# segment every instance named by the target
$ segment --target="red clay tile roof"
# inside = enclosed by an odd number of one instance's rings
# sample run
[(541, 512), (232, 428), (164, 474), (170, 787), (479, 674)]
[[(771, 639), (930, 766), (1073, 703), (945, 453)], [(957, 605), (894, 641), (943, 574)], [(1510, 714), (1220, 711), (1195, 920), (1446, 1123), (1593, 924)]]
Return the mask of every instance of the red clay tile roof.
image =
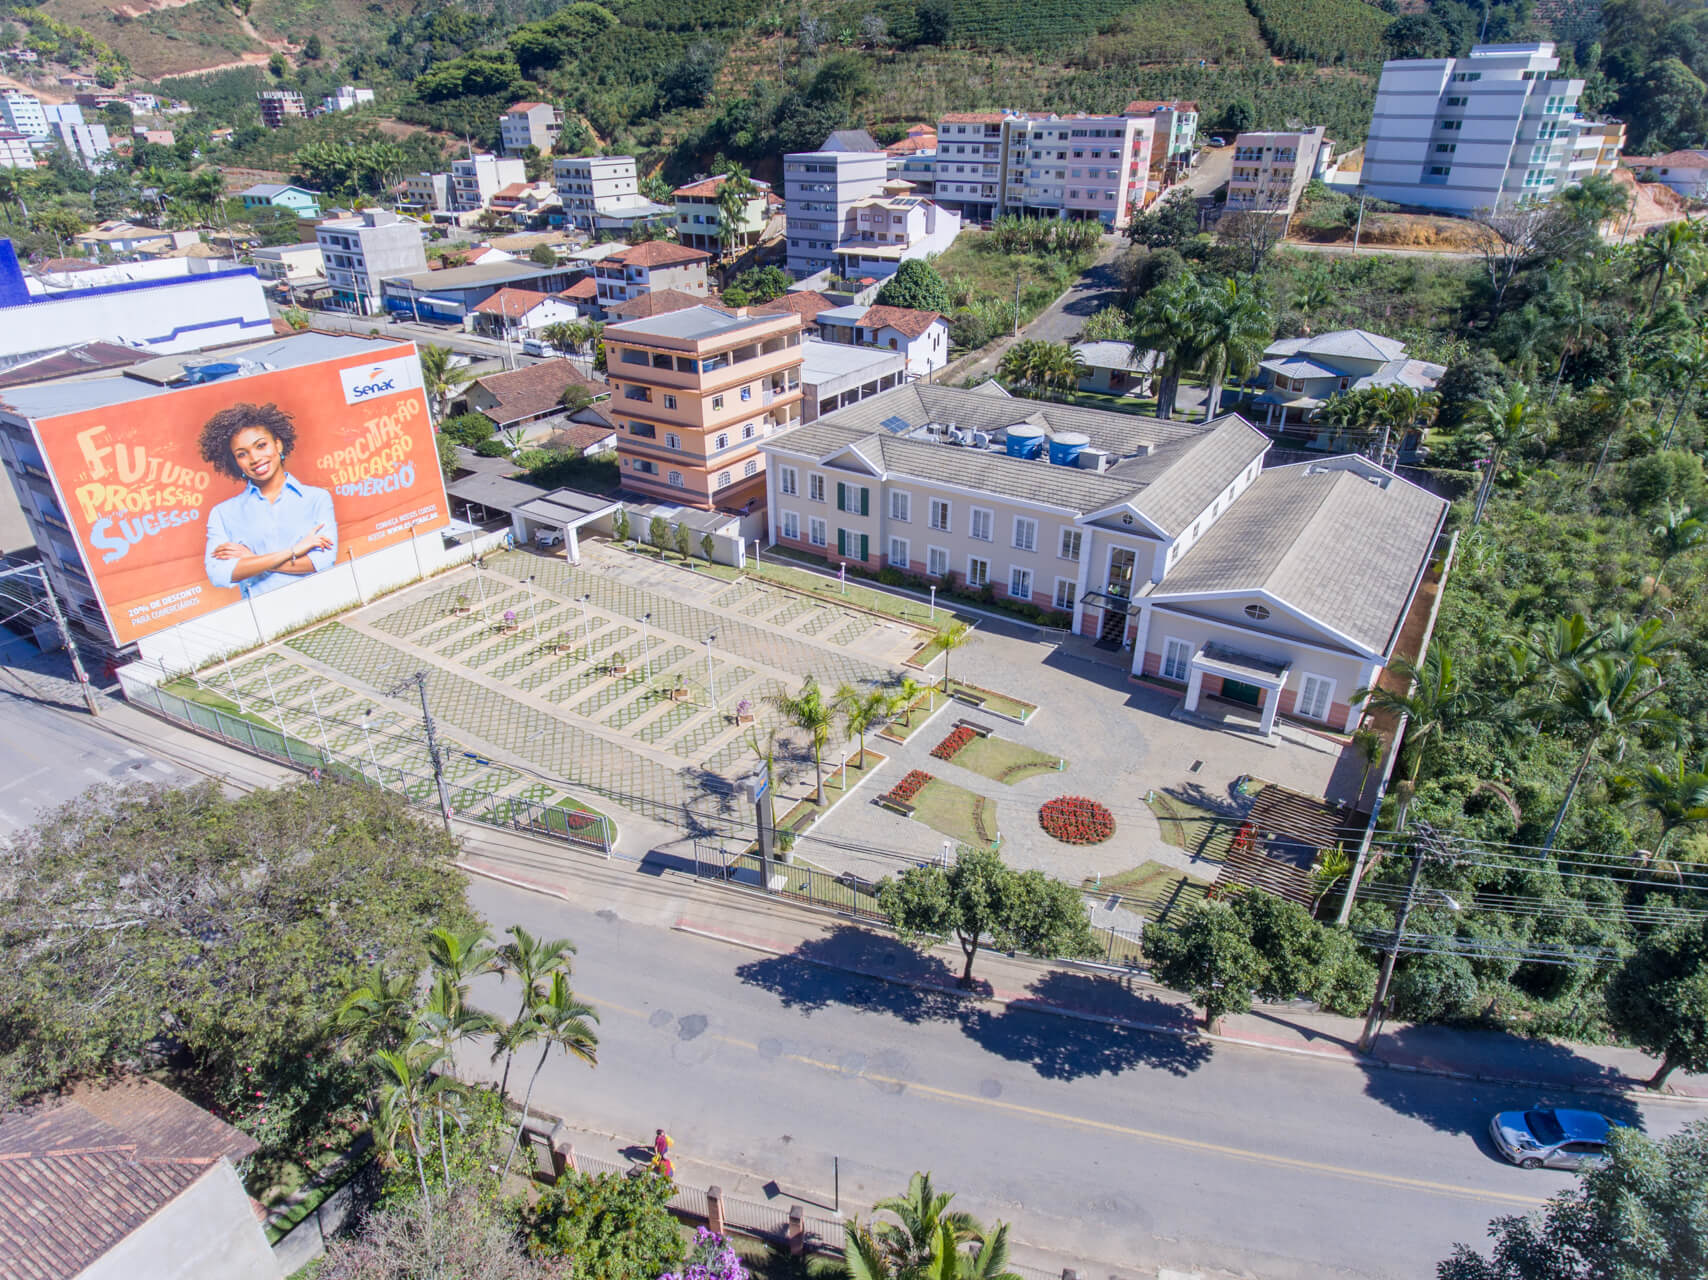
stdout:
[(222, 1157), (242, 1158), (255, 1150), (257, 1143), (169, 1090), (145, 1079), (110, 1086), (86, 1085), (66, 1099), (0, 1118), (0, 1274), (20, 1280), (70, 1280), (101, 1258), (213, 1168)]
[(886, 155), (901, 156), (915, 154), (922, 151), (935, 150), (939, 144), (937, 135), (933, 132), (928, 134), (910, 135), (884, 148)]
[(859, 326), (868, 329), (893, 328), (910, 339), (918, 337), (927, 331), (931, 324), (943, 318), (938, 312), (875, 305), (868, 308), (859, 320)]
[(583, 451), (607, 440), (615, 434), (616, 428), (610, 422), (590, 423), (574, 422), (553, 432), (551, 443)]
[(810, 322), (822, 311), (834, 308), (838, 304), (816, 291), (790, 291), (775, 300), (749, 307), (749, 314), (799, 314), (805, 322)]
[(591, 300), (597, 298), (597, 281), (591, 277), (585, 277), (559, 292), (559, 297), (576, 301)]
[[(730, 174), (719, 174), (675, 189), (672, 194), (679, 197), (698, 197), (703, 198), (715, 196), (729, 178)], [(761, 195), (769, 191), (769, 184), (757, 180), (753, 180)]]
[(955, 123), (1001, 123), (1006, 117), (1002, 111), (994, 112), (974, 112), (946, 113), (940, 117), (942, 122)]
[(708, 304), (716, 300), (674, 289), (663, 289), (652, 291), (610, 308), (611, 313), (623, 320), (634, 320), (684, 310), (691, 307)]
[(664, 240), (654, 240), (630, 247), (603, 259), (602, 264), (655, 268), (655, 267), (712, 261), (712, 254)]
[(508, 318), (519, 318), (552, 295), (546, 293), (517, 288), (501, 288), (472, 309), (479, 314), (502, 315)]
[(78, 258), (61, 258), (46, 259), (40, 266), (40, 270), (49, 272), (58, 273), (97, 270), (101, 269), (101, 264)]
[(497, 403), (479, 410), (501, 426), (546, 414), (558, 405), (565, 390), (572, 385), (582, 385), (595, 397), (607, 396), (611, 392), (607, 384), (593, 382), (581, 375), (566, 358), (546, 360), (511, 371), (492, 374), (476, 379), (470, 386), (484, 389)]
[(531, 189), (533, 184), (526, 182), (510, 183), (494, 193), (493, 198), (519, 198)]
[(1698, 168), (1708, 166), (1708, 151), (1698, 150), (1677, 150), (1660, 155), (1645, 157), (1628, 156), (1624, 158), (1624, 163), (1631, 167), (1671, 167)]
[(522, 101), (514, 104), (509, 108), (508, 114), (526, 112), (542, 105), (541, 103), (532, 101)]

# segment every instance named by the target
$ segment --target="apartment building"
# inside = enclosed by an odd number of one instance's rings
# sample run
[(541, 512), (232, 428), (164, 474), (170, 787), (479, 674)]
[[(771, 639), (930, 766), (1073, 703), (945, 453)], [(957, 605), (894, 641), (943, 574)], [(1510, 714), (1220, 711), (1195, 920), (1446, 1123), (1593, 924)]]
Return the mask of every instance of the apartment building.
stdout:
[(554, 182), (562, 200), (565, 217), (570, 224), (589, 230), (594, 228), (596, 217), (640, 198), (635, 160), (630, 156), (558, 158), (553, 163)]
[(1194, 101), (1180, 100), (1135, 100), (1126, 106), (1123, 116), (1152, 119), (1154, 126), (1154, 141), (1151, 166), (1160, 171), (1170, 166), (1184, 167), (1189, 165), (1196, 145), (1199, 120), (1198, 104)]
[(798, 279), (837, 268), (835, 249), (843, 238), (855, 203), (882, 195), (888, 163), (883, 152), (822, 151), (789, 153), (784, 158), (784, 196), (787, 227), (787, 269)]
[(1465, 58), (1393, 60), (1383, 65), (1363, 165), (1363, 189), (1377, 198), (1461, 215), (1508, 208), (1528, 200), (1546, 199), (1596, 173), (1612, 174), (1622, 136), (1577, 114), (1585, 81), (1562, 74), (1552, 41), (1526, 44), (1476, 46)]
[(1150, 173), (1155, 129), (1154, 121), (1143, 117), (1028, 115), (1011, 114), (1003, 123), (1000, 209), (1004, 215), (1101, 221), (1108, 229), (1123, 228), (1149, 201), (1152, 190)]
[(0, 91), (0, 122), (9, 130), (31, 138), (47, 138), (52, 135), (40, 101), (36, 96), (16, 90)]
[(428, 270), (419, 226), (387, 210), (368, 209), (352, 217), (325, 221), (315, 228), (334, 308), (360, 315), (371, 315), (382, 311), (382, 278)]
[(825, 343), (873, 348), (898, 352), (904, 358), (904, 368), (909, 377), (926, 378), (947, 364), (950, 345), (948, 320), (937, 312), (889, 306), (855, 304), (818, 311), (814, 318), (820, 336)]
[(418, 172), (405, 178), (398, 191), (398, 210), (427, 215), (452, 211), (454, 196), (449, 173)]
[(513, 105), (500, 118), (501, 149), (504, 155), (518, 158), (531, 146), (541, 155), (549, 155), (561, 135), (563, 123), (562, 111), (549, 104), (524, 100)]
[(459, 213), (472, 212), (486, 208), (497, 191), (513, 183), (526, 183), (525, 161), (518, 159), (503, 159), (488, 153), (479, 153), (452, 161), (450, 173), (452, 201), (452, 210)]
[(323, 97), (321, 105), (322, 114), (336, 113), (354, 109), (363, 104), (372, 104), (375, 100), (375, 93), (372, 89), (346, 85), (340, 87), (332, 93)]
[(1323, 127), (1283, 132), (1243, 132), (1235, 140), (1225, 210), (1294, 213), (1307, 182), (1324, 175), (1332, 153), (1332, 144), (1325, 140)]
[(672, 290), (704, 298), (708, 296), (707, 266), (712, 256), (701, 250), (665, 241), (647, 241), (603, 258), (593, 266), (598, 304), (604, 311), (656, 291)]
[(1266, 736), (1281, 715), (1342, 732), (1358, 723), (1351, 693), (1372, 683), (1391, 659), (1442, 531), (1448, 504), (1363, 458), (1347, 456), (1264, 470), (1268, 439), (1235, 415), (1189, 423), (1011, 399), (998, 392), (913, 383), (862, 401), (764, 443), (768, 529), (775, 543), (870, 571), (893, 566), (931, 582), (963, 584), (1058, 615), (1060, 624), (1130, 649), (1130, 673), (1178, 692), (1186, 712), (1209, 712), (1217, 699), (1247, 712)]
[(765, 500), (765, 440), (800, 423), (802, 350), (801, 321), (797, 315), (737, 315), (707, 306), (696, 307), (606, 327), (603, 335), (612, 397), (606, 408), (618, 425), (617, 447), (623, 487), (650, 498), (703, 509), (740, 510)]
[(257, 95), (263, 127), (272, 129), (281, 128), (288, 119), (306, 118), (308, 113), (303, 96), (299, 91), (287, 89), (270, 89), (261, 91)]
[(1001, 111), (949, 113), (940, 118), (937, 129), (938, 143), (933, 169), (933, 197), (939, 204), (960, 214), (964, 220), (976, 222), (992, 221), (1000, 212), (1004, 164), (1003, 125), (1012, 113)]
[(34, 169), (36, 165), (34, 151), (27, 136), (21, 133), (10, 130), (0, 131), (0, 167), (7, 168)]
[(931, 256), (947, 250), (961, 231), (961, 216), (913, 193), (910, 182), (887, 178), (881, 195), (856, 202), (849, 210), (849, 223), (834, 250), (838, 273), (843, 279), (885, 278), (896, 273), (903, 261)]
[[(673, 193), (678, 243), (714, 254), (724, 253), (726, 247), (722, 239), (723, 216), (718, 198), (730, 175), (721, 174), (677, 188)], [(768, 226), (772, 196), (769, 184), (754, 180), (755, 193), (747, 198), (733, 228), (733, 239), (728, 247), (738, 253), (759, 241)]]

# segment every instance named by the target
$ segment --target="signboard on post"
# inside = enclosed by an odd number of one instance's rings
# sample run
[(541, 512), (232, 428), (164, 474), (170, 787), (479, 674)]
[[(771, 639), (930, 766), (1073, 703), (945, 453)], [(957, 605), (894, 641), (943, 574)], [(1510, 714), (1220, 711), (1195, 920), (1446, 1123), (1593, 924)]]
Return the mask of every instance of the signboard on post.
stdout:
[(409, 343), (289, 368), (211, 381), (33, 422), (37, 442), (115, 639), (124, 644), (249, 598), (278, 591), (312, 592), (315, 575), (449, 524), (449, 512), (417, 355)]

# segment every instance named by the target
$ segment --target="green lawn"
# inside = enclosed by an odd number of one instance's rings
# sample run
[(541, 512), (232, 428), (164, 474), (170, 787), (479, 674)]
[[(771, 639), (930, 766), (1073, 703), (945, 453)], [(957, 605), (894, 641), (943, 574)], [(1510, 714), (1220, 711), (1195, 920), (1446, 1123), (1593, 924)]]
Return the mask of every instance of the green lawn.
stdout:
[(1198, 806), (1190, 805), (1158, 790), (1147, 799), (1158, 819), (1162, 837), (1166, 842), (1186, 850), (1196, 857), (1217, 862), (1225, 861), (1239, 823)]
[[(827, 761), (823, 805), (815, 804), (812, 794), (798, 802), (777, 819), (777, 830), (803, 831), (840, 799), (886, 761), (887, 757), (873, 749), (872, 742), (876, 735), (869, 734), (863, 765), (857, 745), (850, 750), (845, 767), (839, 767), (833, 762)], [(806, 779), (811, 782), (813, 775), (808, 774)]]
[(962, 692), (978, 700), (978, 705), (995, 713), (1023, 722), (1027, 721), (1038, 709), (1037, 705), (958, 680), (952, 679), (948, 682), (951, 693)]
[(1027, 778), (1058, 771), (1058, 765), (1066, 765), (1059, 757), (1027, 747), (996, 735), (976, 737), (952, 757), (952, 763), (1002, 783), (1010, 785)]
[(1017, 281), (1019, 285), (1019, 325), (1029, 323), (1071, 285), (1095, 258), (1094, 252), (1077, 258), (1001, 252), (990, 233), (966, 229), (933, 263), (949, 287), (951, 297), (957, 307), (965, 306), (988, 316), (1003, 333), (1013, 324)]
[(1127, 906), (1142, 913), (1148, 921), (1166, 921), (1171, 915), (1204, 898), (1211, 885), (1210, 881), (1202, 880), (1156, 862), (1148, 861), (1135, 868), (1100, 880), (1087, 879), (1081, 886), (1083, 890), (1104, 895), (1119, 895)]
[(994, 803), (988, 798), (938, 778), (933, 778), (915, 795), (913, 819), (922, 823), (961, 843), (976, 848), (990, 848), (997, 835)]
[(933, 689), (927, 689), (903, 714), (886, 726), (879, 736), (898, 743), (906, 741), (930, 720), (938, 705), (939, 694)]

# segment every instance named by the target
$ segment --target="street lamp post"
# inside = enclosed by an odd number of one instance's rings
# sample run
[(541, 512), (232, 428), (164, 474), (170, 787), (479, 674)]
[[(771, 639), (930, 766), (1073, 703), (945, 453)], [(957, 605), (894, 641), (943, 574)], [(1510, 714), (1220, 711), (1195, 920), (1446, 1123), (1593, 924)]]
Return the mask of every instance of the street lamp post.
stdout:
[(713, 646), (716, 639), (716, 633), (707, 634), (705, 642), (707, 653), (708, 690), (712, 710), (716, 713), (718, 709), (715, 686), (715, 675), (713, 653)]
[(529, 622), (529, 632), (530, 638), (537, 638), (536, 625), (535, 597), (533, 587), (535, 579), (533, 575), (529, 575), (525, 580), (525, 586), (528, 594)]
[[(1377, 987), (1357, 1048), (1360, 1053), (1370, 1053), (1380, 1034), (1392, 977), (1401, 948), (1404, 929), (1420, 895), (1419, 884), (1425, 853), (1424, 841), (1414, 843), (1413, 862), (1404, 900), (1396, 920), (1393, 937), (1385, 953)], [(1425, 891), (1437, 897), (1452, 911), (1460, 911), (1460, 904), (1444, 891), (1432, 888)]]
[(930, 596), (930, 620), (934, 622), (935, 618), (935, 598), (937, 591), (937, 585), (933, 584), (929, 586)]
[(376, 775), (376, 780), (383, 783), (383, 779), (379, 779), (379, 770), (371, 739), (370, 725), (374, 709), (370, 707), (363, 711), (360, 722), (363, 730), (364, 738), (371, 767)]
[(650, 682), (650, 660), (648, 623), (649, 625), (652, 613), (648, 612), (639, 619), (642, 630), (641, 655), (643, 662), (643, 678), (645, 682)]
[(591, 597), (591, 592), (582, 594), (579, 598), (582, 624), (582, 645), (587, 645), (590, 640), (590, 624), (588, 608)]
[(474, 571), (477, 587), (477, 594), (480, 605), (483, 625), (489, 621), (484, 593), (483, 562), (477, 557), (473, 562)]

